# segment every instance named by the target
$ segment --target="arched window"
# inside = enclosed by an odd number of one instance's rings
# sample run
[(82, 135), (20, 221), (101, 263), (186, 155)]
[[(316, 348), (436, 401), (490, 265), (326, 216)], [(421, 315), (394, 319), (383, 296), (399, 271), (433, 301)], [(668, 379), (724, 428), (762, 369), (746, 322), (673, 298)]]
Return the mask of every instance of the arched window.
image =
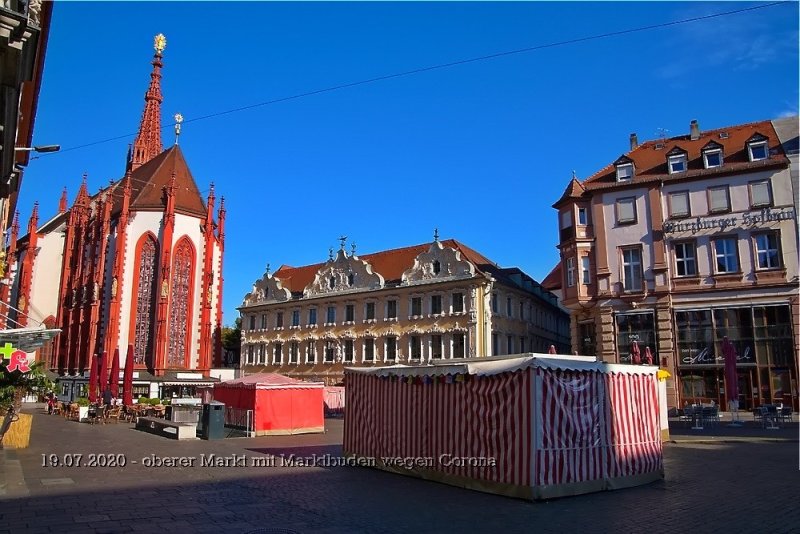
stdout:
[(181, 367), (188, 366), (188, 353), (190, 345), (190, 323), (191, 319), (194, 259), (194, 249), (188, 238), (184, 237), (180, 240), (175, 248), (173, 263), (170, 300), (169, 333), (166, 361), (168, 367)]
[(132, 331), (134, 350), (134, 361), (136, 365), (152, 364), (153, 351), (152, 346), (152, 325), (154, 314), (154, 303), (157, 268), (157, 242), (154, 236), (149, 233), (141, 237), (137, 246), (136, 255), (137, 262), (135, 268), (136, 277), (133, 282), (134, 286), (135, 311), (133, 315), (134, 319)]

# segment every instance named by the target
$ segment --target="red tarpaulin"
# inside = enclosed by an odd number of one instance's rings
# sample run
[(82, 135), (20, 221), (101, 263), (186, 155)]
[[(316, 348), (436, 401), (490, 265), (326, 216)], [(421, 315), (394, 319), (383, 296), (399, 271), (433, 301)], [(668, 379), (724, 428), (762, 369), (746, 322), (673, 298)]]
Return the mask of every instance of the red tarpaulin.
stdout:
[(109, 369), (108, 360), (108, 354), (104, 351), (101, 356), (99, 361), (98, 368), (99, 373), (98, 376), (98, 395), (102, 398), (103, 395), (108, 386), (108, 367)]
[(220, 383), (214, 385), (214, 399), (231, 407), (240, 409), (253, 410), (254, 420), (254, 429), (256, 436), (324, 432), (324, 404), (323, 400), (324, 384), (306, 382), (271, 373), (262, 373)]
[(97, 401), (98, 395), (97, 391), (98, 369), (98, 356), (96, 353), (92, 358), (91, 366), (90, 369), (89, 386), (88, 396), (89, 402), (94, 403)]
[(111, 391), (112, 397), (118, 398), (119, 394), (119, 371), (120, 367), (119, 362), (119, 350), (117, 347), (114, 352), (112, 361), (111, 362), (110, 374), (109, 378), (108, 385)]
[(132, 393), (133, 370), (134, 364), (133, 345), (129, 344), (126, 356), (126, 360), (123, 377), (123, 405), (129, 406), (133, 404)]

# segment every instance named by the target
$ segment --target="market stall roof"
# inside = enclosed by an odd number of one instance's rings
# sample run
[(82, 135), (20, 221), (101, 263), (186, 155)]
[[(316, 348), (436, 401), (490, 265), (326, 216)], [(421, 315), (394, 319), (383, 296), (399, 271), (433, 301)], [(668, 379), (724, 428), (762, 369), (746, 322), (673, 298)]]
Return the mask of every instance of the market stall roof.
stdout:
[(41, 347), (52, 339), (62, 331), (59, 329), (49, 329), (43, 326), (38, 327), (7, 329), (0, 330), (0, 346), (4, 346), (7, 342), (16, 348), (25, 352), (32, 352)]
[(274, 373), (261, 373), (259, 374), (249, 375), (232, 380), (218, 383), (217, 386), (245, 388), (250, 389), (283, 389), (306, 388), (320, 388), (324, 387), (324, 383), (320, 382), (309, 382), (295, 379)]
[(487, 376), (524, 369), (530, 367), (537, 367), (550, 369), (576, 371), (596, 371), (610, 373), (635, 374), (652, 374), (657, 370), (657, 366), (617, 364), (610, 364), (596, 361), (595, 357), (577, 356), (559, 356), (540, 354), (528, 354), (521, 356), (480, 358), (475, 358), (455, 360), (440, 360), (428, 365), (410, 366), (398, 366), (371, 368), (346, 368), (347, 372), (367, 374), (373, 374), (379, 376), (433, 376), (465, 374)]

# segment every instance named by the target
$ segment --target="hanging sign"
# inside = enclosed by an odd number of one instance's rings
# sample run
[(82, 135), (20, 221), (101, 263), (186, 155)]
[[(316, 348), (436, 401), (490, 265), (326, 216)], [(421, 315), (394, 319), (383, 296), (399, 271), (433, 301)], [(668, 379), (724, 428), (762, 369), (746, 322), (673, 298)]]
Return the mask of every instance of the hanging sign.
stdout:
[(11, 343), (6, 342), (4, 346), (0, 347), (0, 353), (4, 360), (9, 360), (7, 364), (7, 371), (12, 372), (17, 370), (23, 373), (28, 373), (30, 369), (27, 358), (27, 354), (23, 351), (15, 348)]

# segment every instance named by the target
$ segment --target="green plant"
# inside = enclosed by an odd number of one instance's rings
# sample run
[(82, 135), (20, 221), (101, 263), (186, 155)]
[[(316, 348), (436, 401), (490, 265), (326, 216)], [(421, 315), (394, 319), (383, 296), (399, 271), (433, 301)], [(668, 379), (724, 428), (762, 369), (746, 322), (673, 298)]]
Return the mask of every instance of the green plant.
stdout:
[(0, 365), (0, 407), (7, 408), (13, 404), (17, 410), (21, 407), (22, 400), (25, 396), (33, 394), (44, 394), (55, 389), (54, 383), (45, 375), (43, 362), (36, 362), (30, 365), (30, 371), (23, 373), (18, 370), (9, 372), (7, 368), (8, 361), (3, 359)]
[(166, 406), (171, 404), (171, 399), (164, 399), (162, 402), (162, 404)]
[(89, 406), (90, 402), (88, 398), (84, 397), (80, 397), (75, 401), (78, 406), (82, 406), (84, 407)]
[(147, 397), (142, 396), (137, 399), (139, 405), (140, 404), (148, 404), (150, 399)]
[(148, 400), (148, 402), (151, 406), (155, 406), (156, 405), (161, 404), (161, 400), (158, 398), (152, 398)]

